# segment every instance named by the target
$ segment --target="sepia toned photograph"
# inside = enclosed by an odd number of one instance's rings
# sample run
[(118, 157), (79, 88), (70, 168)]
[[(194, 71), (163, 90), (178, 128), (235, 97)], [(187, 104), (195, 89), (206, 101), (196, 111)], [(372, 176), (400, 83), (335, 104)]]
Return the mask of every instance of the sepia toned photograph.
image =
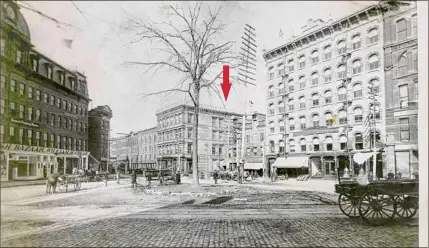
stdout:
[(1, 28), (0, 151), (1, 175), (1, 247), (428, 247), (428, 211), (427, 207), (428, 183), (428, 80), (428, 2), (414, 0), (352, 1), (37, 1), (1, 0), (0, 5)]

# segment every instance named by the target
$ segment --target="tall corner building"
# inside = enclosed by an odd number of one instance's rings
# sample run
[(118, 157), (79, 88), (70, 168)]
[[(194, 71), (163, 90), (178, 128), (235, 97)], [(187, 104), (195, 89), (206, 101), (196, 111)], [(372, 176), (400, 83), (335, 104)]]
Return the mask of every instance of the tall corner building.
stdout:
[(109, 147), (110, 143), (110, 121), (113, 116), (112, 111), (109, 106), (105, 105), (106, 106), (99, 106), (89, 111), (88, 120), (89, 121), (88, 126), (88, 138), (89, 150), (90, 154), (89, 156), (90, 160), (89, 165), (93, 165), (91, 169), (98, 171), (109, 171), (110, 155), (110, 151)]
[[(390, 117), (386, 115), (386, 96), (392, 92), (385, 76), (386, 60), (384, 48), (386, 32), (383, 15), (376, 6), (370, 6), (338, 20), (310, 20), (303, 26), (299, 35), (294, 37), (283, 45), (265, 52), (264, 57), (266, 62), (268, 90), (267, 95), (268, 109), (267, 138), (268, 146), (267, 157), (269, 169), (273, 166), (290, 175), (309, 174), (313, 177), (333, 178), (338, 170), (342, 174), (347, 167), (352, 176), (358, 174), (360, 169), (372, 170), (374, 149), (376, 153), (376, 172), (378, 177), (385, 176), (391, 165), (386, 158), (386, 123)], [(355, 162), (355, 154), (365, 158), (365, 162), (362, 166)]]
[(1, 94), (0, 110), (1, 122), (1, 162), (1, 181), (33, 179), (43, 178), (52, 173), (71, 173), (73, 168), (82, 169), (88, 168), (88, 105), (90, 101), (88, 94), (86, 76), (80, 73), (66, 68), (36, 50), (32, 44), (28, 26), (15, 1), (1, 1), (0, 7), (1, 15)]

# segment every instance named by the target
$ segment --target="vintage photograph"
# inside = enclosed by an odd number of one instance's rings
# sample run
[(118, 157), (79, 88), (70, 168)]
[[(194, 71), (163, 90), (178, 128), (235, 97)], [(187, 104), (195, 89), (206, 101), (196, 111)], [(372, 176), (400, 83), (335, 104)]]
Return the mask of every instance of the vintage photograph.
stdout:
[(42, 1), (21, 1), (2, 0), (0, 4), (1, 20), (1, 124), (1, 247), (427, 247), (427, 192), (427, 44), (427, 2), (393, 0), (383, 1)]

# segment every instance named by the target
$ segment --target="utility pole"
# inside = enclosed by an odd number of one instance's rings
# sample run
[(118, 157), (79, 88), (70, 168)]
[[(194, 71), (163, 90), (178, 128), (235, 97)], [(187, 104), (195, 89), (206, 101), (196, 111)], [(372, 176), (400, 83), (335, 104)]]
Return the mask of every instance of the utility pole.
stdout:
[(379, 104), (376, 98), (377, 95), (375, 91), (375, 86), (374, 84), (371, 80), (369, 83), (370, 85), (368, 86), (370, 98), (372, 101), (370, 104), (370, 112), (372, 108), (372, 125), (373, 145), (372, 143), (373, 149), (373, 174), (374, 180), (376, 177), (376, 169), (377, 163), (376, 156), (377, 158), (376, 139), (376, 106)]
[[(343, 80), (344, 85), (343, 85), (346, 89), (346, 97), (344, 105), (346, 113), (346, 128), (345, 133), (346, 131), (347, 144), (346, 146), (347, 156), (349, 159), (349, 169), (352, 173), (350, 174), (354, 175), (354, 171), (353, 160), (350, 155), (350, 150), (349, 143), (349, 131), (350, 127), (349, 123), (349, 113), (348, 109), (351, 105), (352, 101), (349, 100), (348, 91), (348, 86), (352, 79), (352, 78), (348, 76), (348, 61), (351, 57), (351, 55), (346, 46), (346, 52), (347, 53), (343, 54), (342, 61), (345, 65), (345, 76)], [(352, 169), (353, 166), (353, 171)]]

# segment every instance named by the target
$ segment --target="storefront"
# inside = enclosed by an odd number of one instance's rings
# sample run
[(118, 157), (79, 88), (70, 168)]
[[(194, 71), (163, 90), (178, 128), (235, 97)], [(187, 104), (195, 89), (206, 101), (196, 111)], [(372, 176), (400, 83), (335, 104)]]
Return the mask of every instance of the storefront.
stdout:
[(277, 169), (277, 175), (279, 176), (284, 175), (288, 175), (288, 177), (297, 177), (301, 175), (304, 175), (309, 173), (309, 160), (308, 156), (293, 156), (285, 158), (281, 157), (277, 158), (272, 167)]
[(53, 173), (58, 173), (71, 174), (73, 168), (82, 169), (88, 169), (88, 160), (89, 152), (83, 151), (74, 151), (61, 149), (40, 147), (36, 147), (24, 145), (9, 144), (5, 143), (2, 147), (0, 155), (1, 159), (1, 181), (20, 180), (30, 180), (46, 178), (49, 175)]

